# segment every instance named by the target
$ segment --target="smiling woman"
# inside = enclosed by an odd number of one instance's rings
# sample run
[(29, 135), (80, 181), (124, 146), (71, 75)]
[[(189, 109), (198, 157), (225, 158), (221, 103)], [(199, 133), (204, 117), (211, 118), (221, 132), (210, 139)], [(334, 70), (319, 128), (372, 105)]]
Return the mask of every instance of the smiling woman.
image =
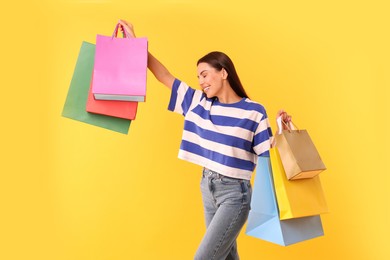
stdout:
[[(195, 259), (239, 259), (236, 240), (248, 216), (252, 192), (250, 180), (257, 161), (257, 156), (269, 156), (272, 133), (265, 108), (260, 104), (249, 99), (241, 83), (231, 59), (225, 54), (221, 52), (212, 52), (199, 59), (197, 71), (200, 86), (202, 90), (195, 90), (172, 75), (154, 56), (149, 53), (148, 60), (148, 67), (157, 79), (171, 90), (171, 94), (168, 109), (185, 116), (184, 130), (178, 158), (194, 163), (203, 167), (203, 172), (201, 180), (201, 187), (207, 230), (195, 255)], [(122, 30), (126, 30), (130, 36), (135, 37), (133, 26), (126, 21), (120, 20)]]
[[(197, 63), (198, 67), (198, 76), (200, 85), (204, 90), (206, 90), (204, 86), (208, 87), (209, 78), (205, 78), (209, 73), (218, 72), (221, 74), (220, 76), (222, 80), (220, 89), (227, 92), (225, 96), (228, 97), (233, 97), (236, 101), (242, 97), (249, 98), (245, 91), (238, 76), (235, 68), (233, 63), (229, 57), (224, 53), (215, 51), (208, 54), (201, 58)], [(220, 93), (219, 98), (220, 102), (227, 103), (236, 102), (234, 101), (224, 100)], [(211, 93), (206, 96), (210, 97), (219, 96), (215, 93)], [(223, 86), (221, 85), (226, 84)]]

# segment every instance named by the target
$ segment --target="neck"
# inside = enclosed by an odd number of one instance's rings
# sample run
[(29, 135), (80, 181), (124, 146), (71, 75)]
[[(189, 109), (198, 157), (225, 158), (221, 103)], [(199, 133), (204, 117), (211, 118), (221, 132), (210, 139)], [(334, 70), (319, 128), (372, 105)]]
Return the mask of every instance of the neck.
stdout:
[(243, 97), (238, 96), (228, 83), (223, 87), (223, 91), (217, 95), (218, 100), (219, 102), (227, 104), (239, 102), (242, 98)]
[(234, 97), (221, 97), (217, 96), (219, 102), (222, 103), (227, 104), (231, 104), (239, 102), (242, 98), (242, 97), (237, 96), (233, 98)]

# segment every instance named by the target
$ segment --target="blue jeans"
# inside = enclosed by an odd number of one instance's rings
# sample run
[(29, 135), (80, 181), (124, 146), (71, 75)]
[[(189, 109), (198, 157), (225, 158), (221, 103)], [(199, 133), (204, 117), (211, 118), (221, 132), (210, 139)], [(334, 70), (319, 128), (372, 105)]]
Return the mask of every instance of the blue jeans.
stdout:
[(207, 229), (205, 234), (195, 256), (195, 260), (234, 260), (239, 259), (236, 240), (249, 214), (252, 190), (251, 185), (249, 180), (242, 180), (224, 176), (208, 169), (204, 169), (201, 184), (201, 189), (204, 208), (205, 218)]

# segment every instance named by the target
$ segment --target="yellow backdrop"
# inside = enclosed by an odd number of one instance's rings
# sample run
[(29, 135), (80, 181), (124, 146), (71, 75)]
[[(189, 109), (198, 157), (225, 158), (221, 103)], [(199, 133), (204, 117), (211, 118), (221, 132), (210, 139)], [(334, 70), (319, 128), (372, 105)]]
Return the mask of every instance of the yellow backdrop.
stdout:
[(137, 35), (149, 37), (149, 49), (178, 77), (197, 87), (196, 60), (211, 50), (225, 51), (234, 61), (239, 74), (251, 98), (265, 105), (272, 119), (280, 107), (291, 113), (299, 127), (308, 129), (328, 169), (320, 174), (331, 213), (322, 216), (325, 236), (287, 247), (282, 247), (241, 234), (238, 240), (241, 259), (390, 259), (388, 243), (390, 234), (389, 213), (389, 129), (390, 66), (389, 5), (387, 0), (345, 1), (302, 1), (154, 0), (133, 1), (123, 0), (48, 0), (44, 1), (17, 1), (2, 6), (1, 15), (1, 122), (0, 237), (0, 259), (81, 259), (192, 259), (205, 229), (199, 187), (201, 167), (177, 159), (183, 121), (182, 117), (167, 111), (169, 91), (148, 74), (147, 102), (139, 105), (138, 115), (127, 136), (60, 117), (82, 41), (95, 42), (96, 34), (111, 35), (118, 19), (123, 18), (134, 23)]

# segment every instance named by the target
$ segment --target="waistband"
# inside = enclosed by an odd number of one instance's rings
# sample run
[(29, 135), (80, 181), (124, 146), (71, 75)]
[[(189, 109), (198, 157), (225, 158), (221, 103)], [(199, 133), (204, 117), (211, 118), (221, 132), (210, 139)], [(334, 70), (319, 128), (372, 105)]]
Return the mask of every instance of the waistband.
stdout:
[(225, 178), (237, 180), (241, 180), (243, 179), (235, 178), (224, 175), (212, 170), (205, 167), (203, 169), (203, 175), (204, 177), (208, 177), (218, 179)]

